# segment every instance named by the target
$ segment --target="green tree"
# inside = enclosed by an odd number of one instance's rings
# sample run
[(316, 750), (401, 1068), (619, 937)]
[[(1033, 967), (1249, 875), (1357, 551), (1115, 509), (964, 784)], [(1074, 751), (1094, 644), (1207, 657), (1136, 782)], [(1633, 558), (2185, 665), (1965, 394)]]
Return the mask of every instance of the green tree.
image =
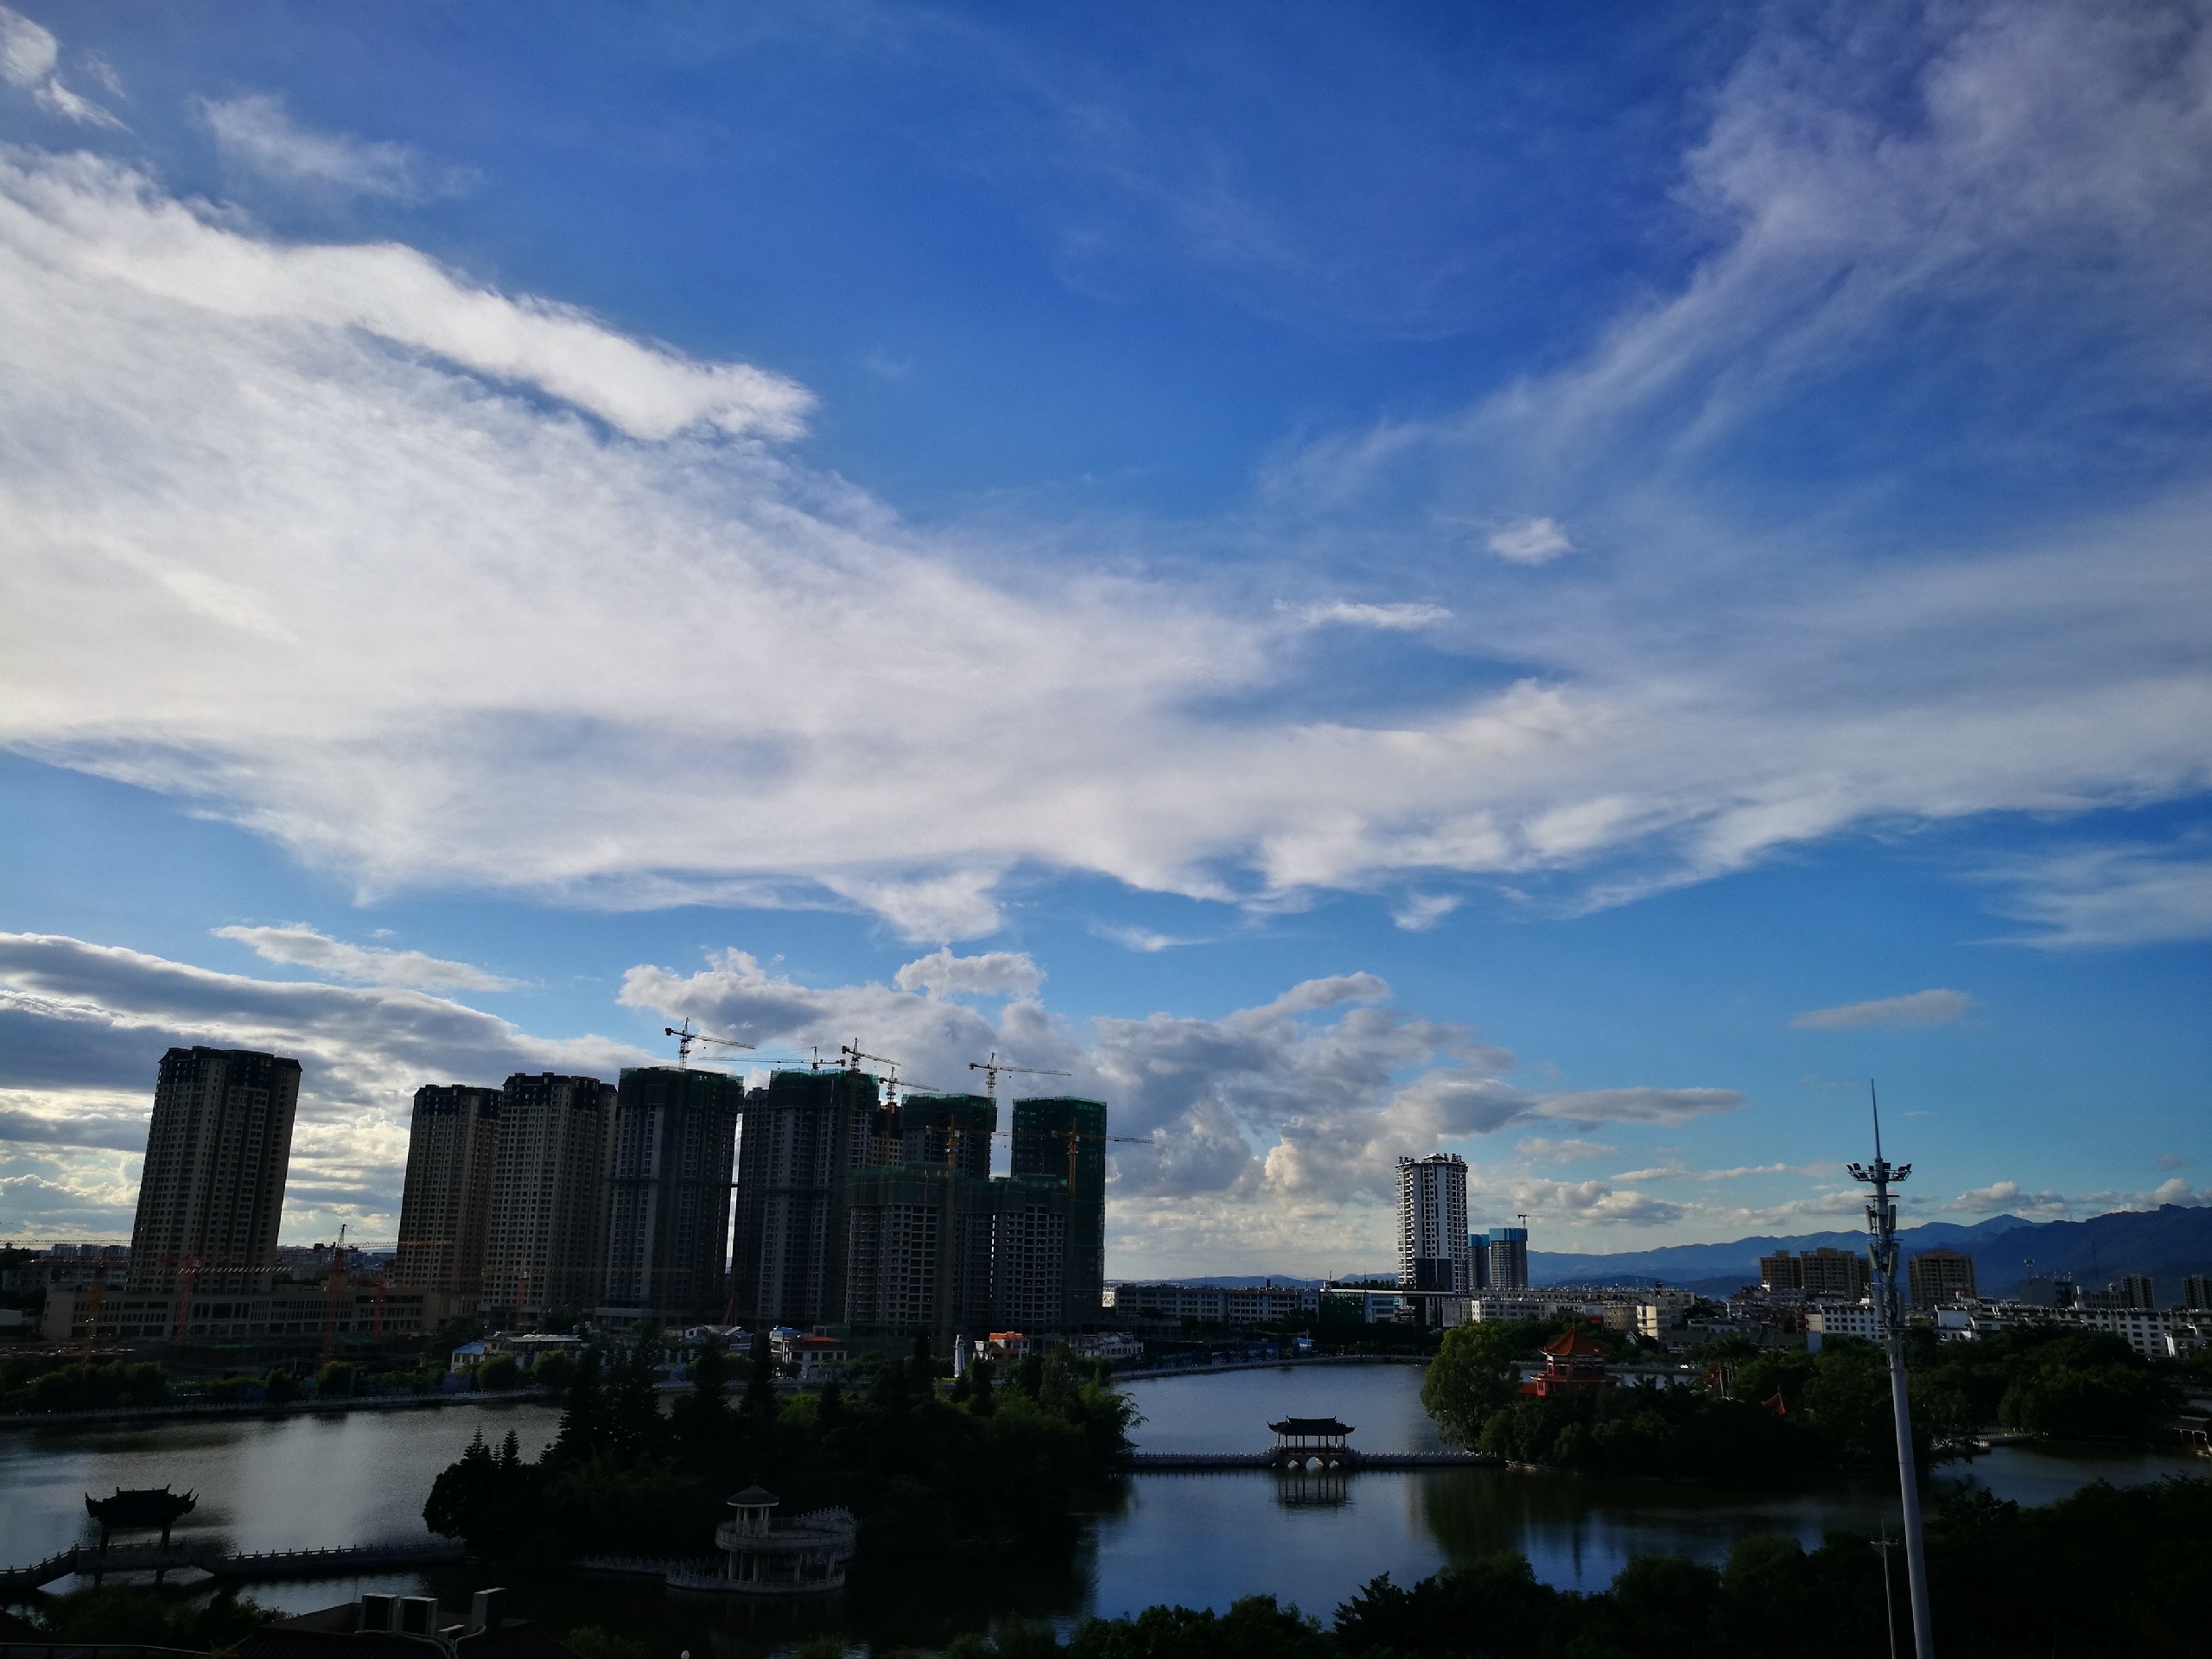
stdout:
[(1421, 1403), (1447, 1438), (1467, 1448), (1478, 1446), (1490, 1418), (1514, 1402), (1520, 1380), (1517, 1360), (1553, 1333), (1550, 1326), (1521, 1323), (1483, 1323), (1459, 1325), (1446, 1332), (1437, 1356), (1427, 1367), (1421, 1390)]

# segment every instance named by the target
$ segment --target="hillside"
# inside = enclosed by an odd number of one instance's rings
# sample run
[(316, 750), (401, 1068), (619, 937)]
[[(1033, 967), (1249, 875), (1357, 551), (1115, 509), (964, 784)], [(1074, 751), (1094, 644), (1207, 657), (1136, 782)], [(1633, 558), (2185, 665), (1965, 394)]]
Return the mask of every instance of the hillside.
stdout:
[[(2006, 1215), (1969, 1226), (1936, 1222), (1899, 1230), (1904, 1254), (1945, 1247), (1974, 1255), (1983, 1294), (2005, 1295), (2025, 1273), (2066, 1273), (2084, 1286), (2100, 1286), (2131, 1272), (2152, 1275), (2161, 1303), (2177, 1299), (2183, 1274), (2212, 1272), (2212, 1209), (2168, 1205), (2155, 1211), (2120, 1211), (2077, 1222), (2033, 1223)], [(1531, 1251), (1531, 1278), (1538, 1285), (1649, 1282), (1655, 1280), (1716, 1293), (1757, 1281), (1758, 1256), (1780, 1249), (1864, 1249), (1865, 1232), (1853, 1230), (1789, 1236), (1760, 1236), (1719, 1244), (1671, 1246), (1646, 1251), (1600, 1255)]]

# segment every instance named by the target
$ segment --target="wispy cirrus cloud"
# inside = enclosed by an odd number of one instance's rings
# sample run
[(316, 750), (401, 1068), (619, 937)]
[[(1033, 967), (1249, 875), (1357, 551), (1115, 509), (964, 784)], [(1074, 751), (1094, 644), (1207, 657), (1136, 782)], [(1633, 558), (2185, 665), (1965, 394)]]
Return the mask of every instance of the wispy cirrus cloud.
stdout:
[(419, 951), (359, 946), (336, 940), (303, 923), (275, 926), (229, 925), (213, 930), (214, 936), (245, 944), (264, 960), (307, 968), (358, 983), (439, 990), (502, 990), (514, 988), (520, 983), (465, 963), (437, 958)]
[[(768, 366), (692, 358), (547, 297), (503, 293), (407, 247), (284, 244), (169, 194), (150, 166), (18, 150), (0, 167), (0, 280), (18, 326), (0, 335), (0, 526), (11, 551), (10, 604), (0, 614), (0, 741), (24, 753), (190, 798), (378, 891), (406, 884), (867, 907), (919, 944), (986, 937), (1005, 924), (1000, 887), (1018, 873), (1084, 873), (1207, 900), (1278, 906), (1324, 889), (1400, 894), (1428, 878), (1554, 879), (1566, 908), (1620, 902), (1861, 826), (2131, 805), (2212, 785), (2212, 582), (2198, 554), (2212, 511), (2183, 468), (1947, 542), (1860, 557), (1857, 531), (1786, 523), (1720, 439), (1787, 431), (1823, 410), (1840, 362), (1959, 367), (1901, 345), (1959, 315), (1965, 359), (2038, 376), (2036, 391), (1939, 427), (2032, 448), (2050, 432), (2005, 425), (2128, 404), (2177, 447), (2212, 372), (2202, 355), (2212, 74), (2201, 39), (2133, 15), (2035, 5), (1961, 9), (1935, 23), (1881, 18), (1883, 76), (1811, 22), (1777, 13), (1713, 98), (1710, 124), (1680, 163), (1702, 252), (1673, 286), (1620, 313), (1580, 355), (1479, 395), (1459, 415), (1327, 437), (1280, 457), (1249, 508), (1206, 525), (1134, 528), (1265, 560), (1354, 547), (1378, 580), (1350, 590), (1438, 594), (1435, 602), (1324, 608), (1452, 669), (1378, 716), (1304, 662), (1324, 644), (1266, 607), (1288, 584), (1177, 576), (1068, 527), (946, 519), (925, 529), (795, 451), (813, 394)], [(670, 652), (662, 596), (677, 588), (748, 627)], [(1608, 550), (1539, 583), (1505, 566), (1569, 537)], [(2057, 323), (2094, 317), (2107, 333), (2056, 363), (2038, 354)], [(1467, 525), (1504, 523), (1512, 557), (1466, 558)], [(394, 158), (348, 153), (313, 165), (391, 181)], [(1961, 371), (1925, 400), (1948, 410), (1988, 383)], [(561, 814), (483, 811), (560, 789)], [(1917, 454), (1888, 454), (1899, 488), (1927, 471)], [(268, 108), (224, 118), (280, 143)], [(835, 627), (839, 671), (822, 674), (819, 641)]]
[(1938, 988), (1891, 997), (1805, 1011), (1795, 1015), (1789, 1022), (1793, 1028), (1831, 1031), (1882, 1027), (1918, 1029), (1957, 1021), (1974, 1007), (1974, 999), (1967, 993)]
[(318, 130), (298, 121), (281, 96), (257, 92), (225, 99), (198, 99), (194, 105), (224, 158), (269, 181), (283, 186), (412, 202), (466, 192), (477, 180), (471, 169), (434, 165), (412, 146)]
[[(42, 107), (70, 120), (95, 126), (119, 128), (124, 124), (111, 111), (68, 88), (59, 74), (60, 42), (51, 31), (9, 7), (0, 6), (0, 81), (28, 93)], [(112, 83), (111, 69), (103, 77), (97, 73), (106, 67), (95, 60), (89, 67), (119, 95), (120, 86)]]

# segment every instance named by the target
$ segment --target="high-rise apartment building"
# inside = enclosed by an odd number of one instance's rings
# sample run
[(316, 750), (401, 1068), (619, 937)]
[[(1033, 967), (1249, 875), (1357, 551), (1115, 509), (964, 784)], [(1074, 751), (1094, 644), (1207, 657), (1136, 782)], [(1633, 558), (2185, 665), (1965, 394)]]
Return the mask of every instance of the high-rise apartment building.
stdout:
[(434, 1325), (448, 1318), (474, 1316), (480, 1305), (499, 1142), (500, 1090), (461, 1085), (424, 1085), (416, 1092), (392, 1281), (395, 1287), (424, 1294), (426, 1319)]
[(2182, 1287), (2182, 1306), (2186, 1309), (2195, 1311), (2212, 1309), (2212, 1276), (2202, 1274), (2190, 1274), (2183, 1277)]
[(135, 1292), (251, 1290), (272, 1270), (302, 1073), (298, 1061), (258, 1052), (195, 1047), (170, 1049), (161, 1061), (133, 1231), (128, 1285)]
[(852, 1071), (778, 1073), (746, 1099), (740, 1143), (731, 1297), (737, 1320), (842, 1327), (855, 1340), (900, 1344), (919, 1333), (939, 1350), (956, 1334), (999, 1328), (1044, 1333), (1095, 1326), (1103, 1307), (1106, 1106), (1065, 1097), (1015, 1101), (1010, 1176), (989, 1176), (998, 1107), (986, 1097), (917, 1095), (896, 1105), (880, 1104), (876, 1078)]
[(2156, 1306), (2154, 1282), (2150, 1275), (2132, 1274), (2124, 1275), (2119, 1284), (2124, 1306), (2132, 1310), (2154, 1310)]
[[(1079, 1331), (1096, 1325), (1102, 1317), (1104, 1276), (1105, 1143), (1108, 1109), (1104, 1103), (1071, 1097), (1042, 1097), (1014, 1100), (1010, 1178), (1037, 1195), (1055, 1182), (1063, 1196), (1063, 1208), (1056, 1218), (1050, 1203), (1009, 1194), (994, 1211), (994, 1284), (1037, 1286), (1018, 1293), (1022, 1306), (1039, 1309), (1009, 1328)], [(1040, 1264), (1049, 1261), (1049, 1240), (1056, 1231), (1063, 1240), (1058, 1306), (1052, 1310), (1041, 1278), (1027, 1280), (996, 1266), (999, 1238), (1029, 1240), (1020, 1247)], [(993, 1317), (1005, 1322), (1009, 1315), (1001, 1306)]]
[(990, 1319), (995, 1326), (1034, 1334), (1097, 1320), (1103, 1306), (1103, 1284), (1091, 1300), (1091, 1311), (1080, 1321), (1071, 1321), (1070, 1241), (1075, 1229), (1071, 1224), (1068, 1185), (1064, 1176), (1027, 1173), (989, 1182), (988, 1201), (990, 1226)]
[(1471, 1233), (1466, 1236), (1465, 1245), (1469, 1294), (1490, 1288), (1489, 1251), (1490, 1238), (1486, 1233)]
[(617, 1090), (599, 1079), (545, 1073), (512, 1075), (502, 1088), (499, 1113), (499, 1128), (486, 1230), (482, 1303), (486, 1316), (497, 1321), (536, 1319), (556, 1308), (589, 1309), (601, 1302), (603, 1228)]
[(718, 1071), (652, 1067), (625, 1070), (620, 1075), (611, 1140), (601, 1303), (607, 1307), (664, 1319), (722, 1318), (727, 1301), (726, 1257), (737, 1128), (745, 1093), (741, 1081)]
[(1812, 1251), (1800, 1253), (1798, 1259), (1802, 1289), (1808, 1298), (1857, 1303), (1869, 1294), (1872, 1264), (1866, 1252), (1821, 1247)]
[(1397, 1160), (1399, 1196), (1398, 1283), (1403, 1290), (1464, 1295), (1471, 1289), (1466, 1256), (1467, 1224), (1467, 1165), (1457, 1154), (1437, 1154), (1418, 1160), (1402, 1157)]
[(848, 1188), (845, 1319), (854, 1338), (894, 1338), (924, 1333), (941, 1352), (957, 1333), (991, 1328), (990, 1145), (998, 1110), (989, 1099), (963, 1096), (923, 1096), (878, 1110), (871, 1128), (872, 1165), (854, 1171)]
[(1917, 1253), (1907, 1260), (1907, 1274), (1910, 1304), (1916, 1307), (1930, 1307), (1962, 1299), (1974, 1299), (1978, 1294), (1973, 1257), (1946, 1249), (1936, 1249)]
[(788, 1325), (803, 1330), (843, 1322), (847, 1304), (846, 1263), (849, 1241), (848, 1190), (854, 1169), (868, 1166), (879, 1135), (877, 1079), (856, 1071), (775, 1072), (766, 1087), (747, 1096), (741, 1121), (730, 1299), (734, 1319), (743, 1324)]
[(1787, 1249), (1760, 1256), (1758, 1264), (1761, 1287), (1768, 1292), (1802, 1292), (1804, 1287), (1802, 1272), (1798, 1257)]
[(1499, 1290), (1524, 1289), (1529, 1287), (1528, 1230), (1524, 1227), (1497, 1227), (1489, 1235), (1489, 1287)]

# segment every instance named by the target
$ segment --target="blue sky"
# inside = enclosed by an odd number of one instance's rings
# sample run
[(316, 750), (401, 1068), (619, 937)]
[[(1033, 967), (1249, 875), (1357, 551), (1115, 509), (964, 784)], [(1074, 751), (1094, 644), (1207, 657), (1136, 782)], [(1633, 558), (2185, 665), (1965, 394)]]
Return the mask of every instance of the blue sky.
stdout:
[(2212, 881), (2208, 433), (2212, 39), (2202, 7), (1178, 8), (72, 6), (0, 13), (0, 1233), (41, 1238), (126, 1232), (154, 1058), (176, 1040), (276, 1046), (308, 1066), (287, 1236), (390, 1233), (415, 1085), (639, 1063), (679, 1014), (785, 1053), (855, 1039), (939, 1085), (995, 1048), (1110, 1101), (1120, 1133), (1109, 1252), (1116, 1274), (1354, 1269), (1388, 1260), (1389, 1161), (1446, 1147), (1470, 1157), (1479, 1220), (1529, 1211), (1546, 1248), (1599, 1249), (1824, 1227), (1853, 1213), (1865, 1079), (1879, 1077), (1926, 1216), (2203, 1202)]

